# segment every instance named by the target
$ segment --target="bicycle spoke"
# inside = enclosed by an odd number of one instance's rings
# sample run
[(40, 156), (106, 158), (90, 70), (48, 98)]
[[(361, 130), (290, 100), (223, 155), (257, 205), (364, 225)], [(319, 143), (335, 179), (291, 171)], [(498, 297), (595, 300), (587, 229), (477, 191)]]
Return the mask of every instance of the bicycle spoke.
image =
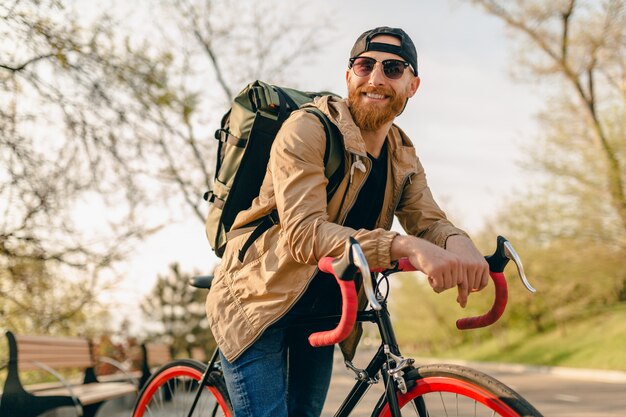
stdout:
[(440, 397), (441, 401), (446, 417), (449, 417), (446, 406), (444, 401), (443, 396), (441, 392), (439, 392)]
[(163, 388), (159, 388), (158, 392), (158, 396), (157, 398), (159, 402), (160, 406), (160, 409), (163, 409), (164, 405), (163, 390)]
[(146, 410), (148, 413), (150, 417), (154, 417), (153, 413), (152, 412), (150, 407), (148, 406), (147, 405)]
[(211, 417), (215, 417), (217, 414), (218, 409), (218, 405), (217, 400), (213, 408), (211, 415)]

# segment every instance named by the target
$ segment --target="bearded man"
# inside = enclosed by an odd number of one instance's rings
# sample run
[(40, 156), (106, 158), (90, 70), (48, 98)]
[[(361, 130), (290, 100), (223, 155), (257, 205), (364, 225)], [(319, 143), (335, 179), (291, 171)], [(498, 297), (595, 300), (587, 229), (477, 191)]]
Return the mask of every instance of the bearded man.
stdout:
[[(349, 95), (348, 100), (327, 96), (313, 102), (337, 127), (343, 138), (344, 152), (344, 175), (332, 197), (327, 201), (324, 161), (326, 135), (318, 117), (304, 110), (295, 111), (283, 125), (274, 142), (267, 171), (260, 193), (250, 208), (237, 216), (232, 230), (244, 227), (276, 210), (279, 221), (247, 247), (242, 262), (237, 255), (253, 232), (241, 233), (228, 242), (207, 300), (209, 322), (221, 352), (221, 363), (236, 417), (255, 417), (320, 416), (331, 377), (334, 347), (312, 348), (307, 341), (308, 334), (322, 330), (316, 326), (289, 326), (302, 317), (340, 312), (340, 295), (335, 281), (317, 271), (316, 263), (325, 256), (340, 257), (350, 235), (358, 240), (371, 268), (390, 268), (395, 260), (406, 256), (416, 269), (423, 272), (436, 292), (457, 287), (459, 304), (464, 307), (470, 292), (484, 288), (488, 279), (488, 266), (465, 232), (453, 226), (433, 199), (423, 170), (410, 139), (393, 122), (419, 88), (416, 48), (403, 29), (380, 27), (363, 33), (352, 48), (346, 78)], [(360, 327), (340, 347), (348, 360), (353, 357), (360, 334)], [(398, 218), (407, 235), (390, 230), (394, 215)]]

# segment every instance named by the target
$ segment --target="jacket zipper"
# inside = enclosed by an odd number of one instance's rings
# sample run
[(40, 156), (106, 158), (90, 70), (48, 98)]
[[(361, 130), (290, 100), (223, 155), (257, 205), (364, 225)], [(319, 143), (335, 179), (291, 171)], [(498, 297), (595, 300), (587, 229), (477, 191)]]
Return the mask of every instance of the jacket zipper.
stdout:
[[(352, 200), (350, 205), (345, 212), (340, 220), (339, 224), (343, 225), (350, 211), (356, 202), (359, 193), (363, 187), (366, 181), (368, 176), (367, 169), (363, 163), (360, 159), (359, 155), (353, 154), (356, 160), (351, 166), (350, 171), (350, 180), (348, 185), (352, 184), (354, 169), (357, 168), (362, 172), (366, 173), (367, 175), (361, 183), (357, 189), (355, 196), (357, 197)], [(343, 208), (343, 201), (339, 209), (342, 210)]]

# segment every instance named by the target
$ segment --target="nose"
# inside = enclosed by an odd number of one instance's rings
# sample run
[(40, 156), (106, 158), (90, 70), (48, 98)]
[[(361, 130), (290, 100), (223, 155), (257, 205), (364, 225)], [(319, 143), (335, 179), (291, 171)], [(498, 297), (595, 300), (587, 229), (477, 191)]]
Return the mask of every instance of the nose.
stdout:
[(386, 78), (383, 71), (383, 67), (381, 62), (376, 62), (372, 71), (369, 76), (368, 84), (372, 85), (383, 85)]

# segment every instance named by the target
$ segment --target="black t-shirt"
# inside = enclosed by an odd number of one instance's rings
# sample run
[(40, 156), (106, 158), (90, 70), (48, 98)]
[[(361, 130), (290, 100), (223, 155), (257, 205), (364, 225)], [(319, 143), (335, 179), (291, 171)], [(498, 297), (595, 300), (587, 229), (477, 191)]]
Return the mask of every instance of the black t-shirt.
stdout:
[(378, 158), (375, 158), (368, 153), (372, 168), (367, 178), (365, 183), (360, 190), (355, 203), (348, 214), (344, 225), (356, 229), (362, 228), (371, 230), (375, 227), (376, 221), (380, 213), (385, 193), (385, 187), (387, 176), (387, 146), (385, 142)]
[[(385, 142), (378, 159), (368, 154), (372, 167), (368, 176), (347, 216), (344, 225), (355, 229), (373, 229), (380, 214), (385, 194), (388, 161), (387, 143)], [(301, 312), (306, 311), (316, 315), (335, 314), (340, 313), (340, 291), (335, 279), (329, 274), (319, 272), (312, 281), (305, 293), (293, 308)]]

